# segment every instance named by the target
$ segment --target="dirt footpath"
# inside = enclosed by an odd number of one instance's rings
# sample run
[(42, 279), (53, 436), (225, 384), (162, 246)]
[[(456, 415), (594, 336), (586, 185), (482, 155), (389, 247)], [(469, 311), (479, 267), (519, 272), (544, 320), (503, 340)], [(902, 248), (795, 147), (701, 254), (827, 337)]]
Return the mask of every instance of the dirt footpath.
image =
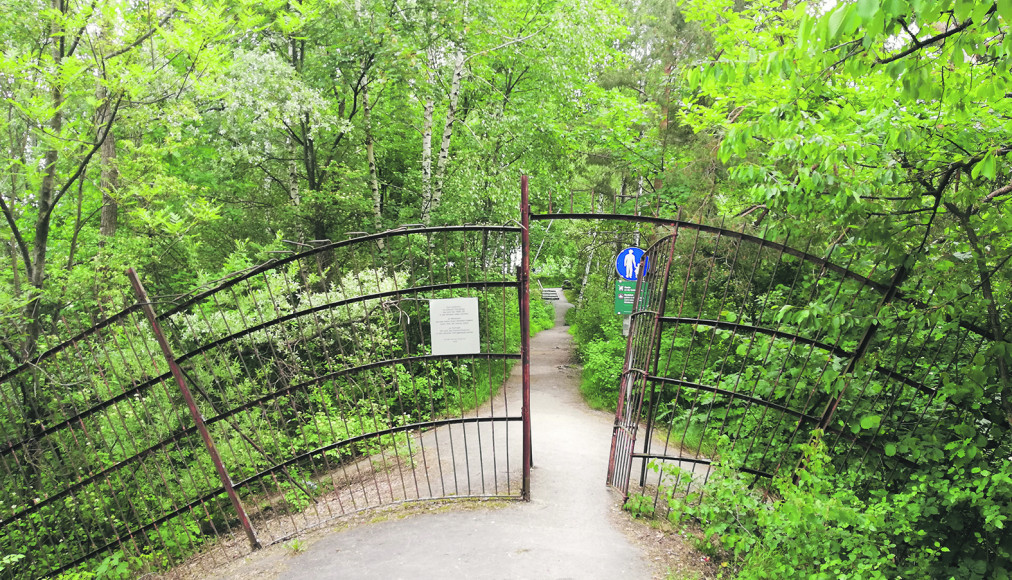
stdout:
[(563, 300), (556, 303), (556, 326), (532, 338), (532, 437), (533, 441), (532, 500), (528, 502), (460, 502), (419, 505), (370, 517), (368, 525), (342, 525), (260, 552), (218, 571), (218, 578), (351, 579), (485, 578), (562, 579), (664, 578), (672, 566), (662, 552), (671, 551), (670, 542), (648, 527), (632, 523), (620, 510), (621, 497), (604, 485), (614, 416), (588, 409), (579, 394), (579, 370), (573, 366), (571, 338), (561, 320), (570, 305)]

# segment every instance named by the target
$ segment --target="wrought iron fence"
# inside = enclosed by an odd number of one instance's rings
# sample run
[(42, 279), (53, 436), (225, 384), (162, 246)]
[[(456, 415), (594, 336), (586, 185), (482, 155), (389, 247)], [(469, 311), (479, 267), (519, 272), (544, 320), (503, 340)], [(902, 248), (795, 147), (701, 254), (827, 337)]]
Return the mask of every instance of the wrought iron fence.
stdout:
[[(901, 263), (881, 261), (889, 254), (839, 240), (830, 243), (655, 217), (664, 210), (658, 199), (613, 201), (611, 209), (569, 202), (570, 213), (531, 214), (524, 195), (521, 227), (410, 228), (338, 242), (310, 242), (298, 253), (241, 271), (199, 292), (168, 303), (149, 304), (138, 281), (139, 302), (78, 332), (63, 319), (65, 342), (46, 337), (48, 349), (30, 361), (0, 372), (0, 395), (6, 415), (0, 424), (0, 555), (28, 552), (28, 557), (1, 572), (14, 578), (52, 575), (86, 565), (93, 570), (163, 568), (201, 549), (210, 566), (348, 514), (391, 503), (438, 498), (523, 498), (529, 493), (529, 411), (522, 387), (506, 380), (515, 361), (525, 368), (529, 220), (605, 220), (636, 225), (611, 237), (648, 240), (650, 269), (639, 276), (621, 385), (607, 481), (627, 493), (634, 487), (643, 493), (685, 493), (707, 480), (717, 461), (764, 479), (805, 468), (799, 445), (817, 434), (840, 469), (856, 469), (879, 484), (926, 463), (946, 461), (944, 446), (965, 433), (949, 433), (939, 424), (962, 424), (987, 437), (1008, 439), (983, 410), (944, 395), (992, 346), (971, 316), (935, 299), (936, 283)], [(480, 317), (480, 353), (444, 354), (431, 352), (430, 300), (467, 296), (477, 299)]]
[[(210, 567), (264, 544), (275, 543), (340, 516), (391, 503), (438, 498), (520, 498), (524, 496), (522, 404), (519, 382), (506, 384), (513, 363), (521, 358), (520, 227), (461, 227), (404, 229), (335, 243), (305, 244), (305, 251), (249, 269), (172, 304), (149, 304), (146, 299), (53, 347), (31, 361), (0, 373), (0, 391), (6, 416), (0, 427), (0, 554), (27, 553), (27, 557), (2, 572), (11, 577), (42, 577), (85, 565), (91, 570), (162, 568), (202, 549)], [(434, 354), (431, 349), (430, 300), (473, 296), (479, 308), (480, 353)], [(167, 338), (165, 353), (156, 338), (162, 330)]]
[[(640, 491), (653, 492), (656, 504), (663, 490), (684, 493), (709, 478), (712, 464), (718, 461), (760, 478), (789, 475), (805, 467), (800, 446), (817, 432), (838, 469), (859, 469), (865, 478), (883, 482), (925, 462), (945, 460), (940, 451), (956, 435), (937, 428), (941, 421), (970, 411), (940, 393), (942, 381), (959, 376), (989, 344), (980, 328), (926, 304), (935, 290), (900, 266), (883, 276), (881, 265), (854, 249), (839, 245), (816, 246), (809, 240), (792, 247), (790, 238), (771, 239), (699, 224), (655, 221), (667, 233), (646, 252), (655, 267), (638, 284), (639, 308), (634, 312), (626, 366), (623, 372), (610, 482), (628, 494), (633, 472)], [(986, 430), (990, 422), (983, 418), (977, 422)]]
[(597, 196), (592, 193), (548, 201), (545, 213), (532, 215), (532, 220), (592, 220), (617, 230), (627, 228), (626, 239), (644, 239), (651, 268), (639, 280), (619, 394), (607, 482), (628, 494), (632, 491), (653, 495), (654, 506), (663, 513), (665, 493), (686, 494), (708, 480), (716, 462), (756, 476), (756, 481), (792, 474), (804, 467), (801, 444), (810, 442), (815, 432), (838, 469), (857, 470), (870, 486), (881, 486), (922, 466), (948, 461), (944, 446), (966, 434), (950, 432), (939, 425), (963, 425), (994, 441), (993, 449), (1007, 448), (1009, 437), (985, 408), (973, 408), (943, 394), (943, 384), (972, 383), (965, 375), (993, 346), (987, 331), (972, 321), (982, 319), (970, 296), (938, 298), (939, 286), (948, 282), (934, 274), (931, 267), (912, 268), (882, 248), (828, 239), (807, 239), (748, 226), (733, 230), (710, 224), (658, 217), (667, 212), (658, 196)]

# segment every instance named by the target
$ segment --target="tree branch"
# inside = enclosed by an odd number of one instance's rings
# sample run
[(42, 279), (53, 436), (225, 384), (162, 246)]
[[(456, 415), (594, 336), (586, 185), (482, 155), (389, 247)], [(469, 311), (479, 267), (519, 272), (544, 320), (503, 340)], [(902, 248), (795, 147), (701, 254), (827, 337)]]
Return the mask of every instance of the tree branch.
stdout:
[(997, 189), (993, 191), (983, 198), (981, 199), (981, 203), (989, 203), (997, 197), (1005, 194), (1012, 193), (1012, 180), (1005, 186)]
[(99, 150), (111, 131), (111, 127), (117, 115), (123, 96), (121, 95), (116, 101), (111, 112), (108, 120), (100, 132), (100, 137), (80, 163), (75, 171), (54, 197), (52, 202), (47, 211), (47, 215), (43, 216), (47, 220), (59, 202), (70, 188), (83, 173), (95, 153)]
[(30, 273), (32, 264), (27, 245), (15, 221), (12, 209), (8, 207), (2, 195), (0, 195), (0, 209), (9, 225), (13, 234), (18, 247), (26, 266), (26, 270)]
[[(918, 40), (914, 37), (914, 46), (908, 49), (884, 59), (877, 59), (875, 64), (887, 64), (908, 56), (922, 49), (945, 39), (951, 36), (959, 33), (973, 25), (973, 18), (967, 18), (963, 23), (947, 31), (922, 41)], [(984, 16), (990, 15), (995, 12), (997, 6), (992, 6)]]
[[(87, 18), (84, 23), (78, 30), (66, 56), (73, 56), (87, 28)], [(89, 17), (94, 14), (95, 8), (97, 4), (97, 0), (93, 0), (89, 8)]]
[(174, 7), (159, 21), (157, 25), (152, 28), (129, 44), (105, 56), (106, 61), (107, 60), (114, 58), (132, 50), (149, 38), (170, 20), (178, 11), (178, 7)]
[(462, 61), (461, 65), (464, 65), (473, 58), (499, 50), (518, 43), (522, 43), (532, 38), (537, 35), (548, 27), (548, 23), (540, 29), (532, 33), (525, 36), (516, 38), (491, 48), (473, 54), (467, 57)]
[[(971, 207), (964, 211), (959, 210), (954, 204), (946, 203), (945, 208), (957, 218), (967, 237), (981, 281), (982, 294), (986, 302), (988, 325), (991, 332), (991, 339), (997, 342), (1004, 342), (1007, 338), (1002, 323), (992, 283), (992, 277), (988, 270), (985, 255), (980, 245), (980, 240), (970, 221)], [(1007, 362), (1007, 358), (999, 355), (997, 359), (998, 374), (1001, 386), (1000, 394), (1001, 406), (1007, 422), (1012, 426), (1012, 378)]]

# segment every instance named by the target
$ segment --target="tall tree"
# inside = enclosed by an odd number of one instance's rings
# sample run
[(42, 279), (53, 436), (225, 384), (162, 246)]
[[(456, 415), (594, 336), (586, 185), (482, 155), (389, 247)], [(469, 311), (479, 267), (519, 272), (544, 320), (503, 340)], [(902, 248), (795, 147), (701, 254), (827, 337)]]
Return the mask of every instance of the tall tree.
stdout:
[[(170, 4), (152, 2), (142, 7), (126, 1), (109, 0), (76, 6), (64, 0), (52, 0), (46, 4), (31, 2), (22, 22), (3, 21), (4, 32), (10, 32), (0, 65), (6, 95), (2, 161), (8, 176), (0, 190), (0, 208), (13, 248), (13, 301), (5, 305), (8, 309), (22, 304), (20, 316), (6, 313), (14, 322), (0, 331), (0, 343), (14, 365), (25, 363), (37, 355), (52, 322), (60, 318), (62, 303), (59, 296), (67, 286), (49, 282), (64, 279), (80, 262), (79, 235), (87, 218), (82, 215), (84, 205), (99, 208), (90, 215), (101, 214), (100, 233), (111, 237), (116, 227), (113, 129), (127, 109), (170, 98), (183, 88), (186, 71), (192, 71), (197, 55), (178, 46), (171, 47), (175, 56), (168, 55), (162, 33), (182, 13)], [(26, 435), (39, 428), (51, 393), (42, 377), (36, 377), (33, 384), (19, 383)], [(101, 160), (98, 188), (86, 182), (89, 169)], [(19, 283), (22, 272), (28, 285)], [(76, 195), (77, 204), (66, 203)], [(65, 229), (73, 235), (61, 235)]]
[[(837, 3), (826, 7), (761, 0), (744, 3), (724, 0), (690, 5), (691, 16), (714, 35), (715, 51), (686, 72), (684, 119), (719, 142), (719, 155), (731, 178), (721, 205), (727, 213), (767, 212), (779, 227), (834, 236), (842, 247), (856, 246), (879, 257), (879, 271), (890, 269), (892, 289), (902, 288), (906, 298), (933, 305), (900, 313), (905, 329), (969, 327), (980, 333), (982, 349), (967, 361), (961, 377), (938, 376), (938, 394), (966, 410), (939, 415), (947, 444), (931, 439), (905, 442), (920, 461), (910, 479), (893, 481), (881, 497), (917, 497), (917, 506), (907, 525), (926, 530), (943, 552), (931, 548), (933, 576), (999, 577), (1012, 568), (1004, 525), (993, 525), (992, 505), (1007, 504), (1008, 492), (993, 485), (984, 504), (971, 493), (984, 476), (1008, 479), (1012, 424), (1012, 284), (1011, 143), (1012, 2), (957, 0)], [(901, 553), (925, 547), (917, 537), (893, 537)], [(878, 316), (867, 324), (866, 339), (891, 322)]]

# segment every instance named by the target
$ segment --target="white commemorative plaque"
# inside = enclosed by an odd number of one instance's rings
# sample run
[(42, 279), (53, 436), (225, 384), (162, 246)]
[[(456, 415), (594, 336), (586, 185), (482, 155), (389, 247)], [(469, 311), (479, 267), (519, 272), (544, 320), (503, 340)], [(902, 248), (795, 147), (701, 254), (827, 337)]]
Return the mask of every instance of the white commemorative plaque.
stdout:
[(461, 298), (437, 299), (429, 299), (430, 311), (430, 329), (433, 355), (475, 354), (480, 352), (480, 336), (478, 306), (478, 300), (475, 296)]

